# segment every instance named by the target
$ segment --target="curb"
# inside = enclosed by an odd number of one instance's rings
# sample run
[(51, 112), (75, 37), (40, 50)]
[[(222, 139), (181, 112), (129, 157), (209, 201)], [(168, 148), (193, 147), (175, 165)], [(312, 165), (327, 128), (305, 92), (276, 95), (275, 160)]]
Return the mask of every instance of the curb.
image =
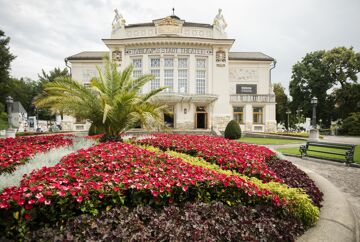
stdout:
[(296, 240), (299, 242), (315, 242), (321, 241), (332, 242), (346, 242), (359, 241), (359, 233), (355, 216), (351, 206), (341, 192), (329, 181), (323, 177), (312, 171), (299, 165), (296, 165), (302, 170), (308, 174), (309, 176), (316, 184), (324, 194), (323, 206), (320, 211), (320, 216), (317, 224)]
[[(322, 206), (323, 206), (320, 210), (320, 214), (319, 219), (316, 225), (305, 232), (303, 235), (296, 239), (297, 242), (360, 242), (360, 236), (359, 225), (354, 212), (351, 206), (344, 196), (342, 192), (329, 181), (320, 175), (300, 165), (292, 163), (295, 165), (306, 173), (315, 183), (324, 194)], [(281, 159), (288, 160), (283, 154), (275, 150), (271, 149)]]

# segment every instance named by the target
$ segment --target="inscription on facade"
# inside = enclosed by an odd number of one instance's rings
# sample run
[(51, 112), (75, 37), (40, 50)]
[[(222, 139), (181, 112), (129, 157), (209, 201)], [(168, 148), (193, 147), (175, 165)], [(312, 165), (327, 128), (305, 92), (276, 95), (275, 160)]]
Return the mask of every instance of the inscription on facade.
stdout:
[(125, 55), (134, 55), (153, 54), (189, 54), (208, 55), (212, 55), (213, 51), (210, 49), (206, 49), (188, 48), (128, 48), (130, 49), (125, 49)]

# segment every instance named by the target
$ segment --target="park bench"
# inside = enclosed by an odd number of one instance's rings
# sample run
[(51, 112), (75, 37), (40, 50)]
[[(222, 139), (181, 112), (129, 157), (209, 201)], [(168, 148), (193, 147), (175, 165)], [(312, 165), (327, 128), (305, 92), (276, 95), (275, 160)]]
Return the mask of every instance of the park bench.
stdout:
[[(305, 156), (309, 157), (325, 159), (340, 162), (345, 162), (347, 165), (354, 162), (354, 155), (355, 145), (351, 144), (328, 143), (326, 142), (314, 142), (308, 141), (305, 145), (301, 145), (300, 148), (301, 157)], [(333, 158), (316, 155), (319, 154), (329, 154), (335, 156), (336, 158)], [(318, 150), (315, 149), (318, 148), (316, 147), (333, 149), (332, 151)], [(310, 155), (308, 154), (309, 151), (313, 153)], [(338, 156), (339, 158), (338, 160), (337, 158)]]

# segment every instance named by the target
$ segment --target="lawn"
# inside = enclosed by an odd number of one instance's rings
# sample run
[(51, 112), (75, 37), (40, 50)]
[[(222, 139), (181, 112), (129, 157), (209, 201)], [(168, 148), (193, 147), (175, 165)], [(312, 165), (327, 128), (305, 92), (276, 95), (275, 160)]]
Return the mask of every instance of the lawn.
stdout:
[[(294, 147), (290, 148), (280, 148), (276, 150), (284, 154), (300, 155), (299, 148), (297, 147)], [(308, 152), (309, 155), (315, 155), (321, 157), (327, 158), (334, 159), (344, 160), (344, 158), (338, 155), (328, 154), (319, 153), (315, 152)], [(323, 151), (328, 151), (341, 153), (345, 154), (345, 151), (343, 150), (331, 148), (317, 147), (313, 147), (311, 148), (316, 150)], [(360, 164), (360, 145), (357, 145), (355, 148), (354, 158), (354, 162)]]
[(281, 138), (277, 139), (273, 138), (269, 138), (251, 137), (243, 137), (237, 141), (244, 143), (248, 143), (262, 145), (279, 145), (284, 144), (299, 143), (303, 143), (306, 141), (302, 140), (291, 139)]

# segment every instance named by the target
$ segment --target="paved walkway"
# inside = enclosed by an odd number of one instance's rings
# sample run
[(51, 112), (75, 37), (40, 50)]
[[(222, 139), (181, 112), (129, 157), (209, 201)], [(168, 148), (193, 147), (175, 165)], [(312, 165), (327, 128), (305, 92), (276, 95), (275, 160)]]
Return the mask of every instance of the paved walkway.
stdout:
[(309, 159), (307, 158), (303, 159), (294, 157), (290, 157), (286, 156), (286, 159), (296, 164), (300, 165), (309, 169), (319, 174), (331, 182), (343, 192), (346, 198), (351, 204), (358, 219), (360, 222), (360, 168), (352, 167), (348, 167), (342, 164), (328, 161), (313, 159)]

